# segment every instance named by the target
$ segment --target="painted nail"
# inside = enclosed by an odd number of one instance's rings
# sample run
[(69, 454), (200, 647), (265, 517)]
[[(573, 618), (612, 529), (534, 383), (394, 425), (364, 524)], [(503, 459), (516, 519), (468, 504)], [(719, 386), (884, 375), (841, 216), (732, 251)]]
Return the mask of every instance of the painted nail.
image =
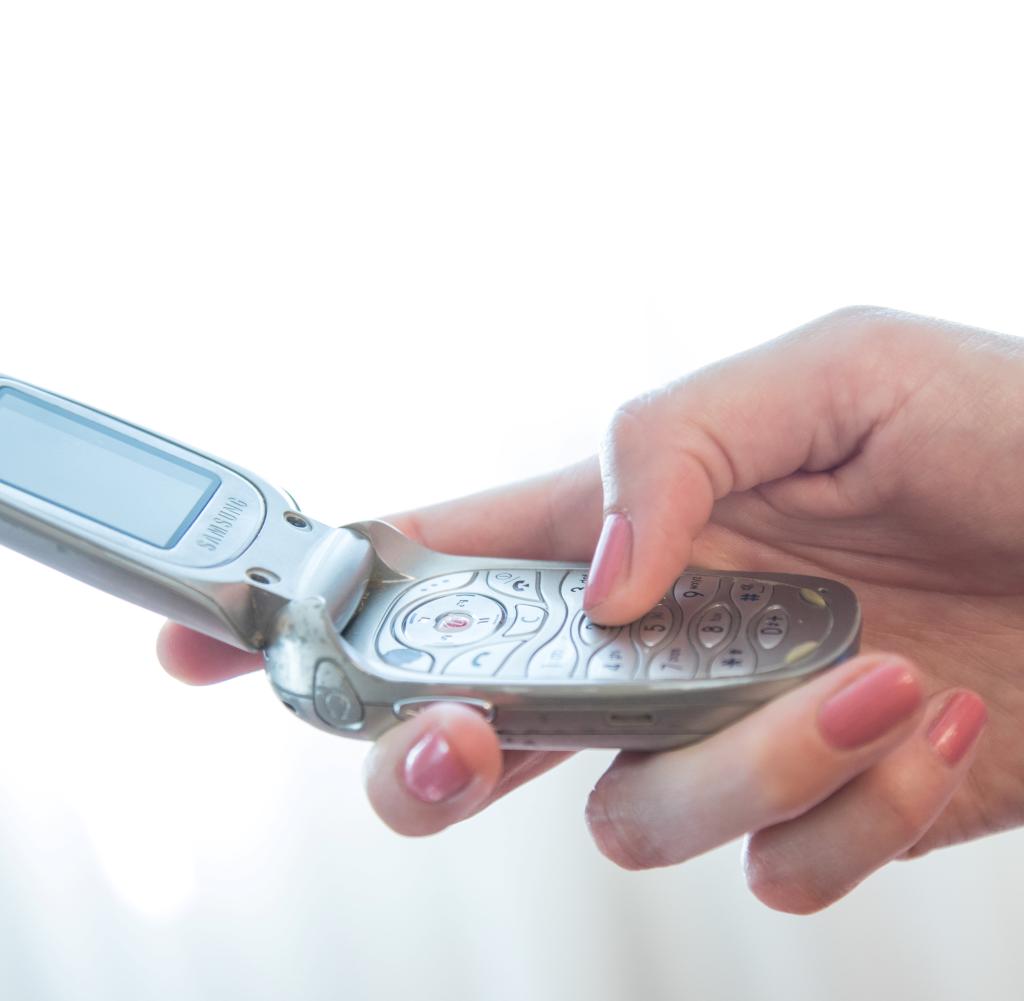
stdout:
[(837, 749), (853, 749), (870, 743), (913, 714), (921, 703), (923, 695), (920, 685), (908, 665), (898, 662), (882, 664), (858, 678), (827, 700), (820, 709), (818, 719), (819, 728), (826, 741)]
[(978, 737), (987, 719), (987, 710), (983, 701), (972, 692), (962, 692), (952, 695), (928, 730), (927, 737), (932, 746), (949, 765), (955, 765), (960, 761)]
[(425, 802), (435, 804), (451, 798), (467, 786), (473, 775), (441, 732), (433, 732), (424, 735), (409, 751), (404, 762), (404, 779), (406, 786), (413, 795)]
[(621, 513), (613, 513), (606, 516), (591, 566), (583, 600), (584, 609), (589, 610), (606, 600), (628, 567), (632, 549), (632, 528), (628, 517)]

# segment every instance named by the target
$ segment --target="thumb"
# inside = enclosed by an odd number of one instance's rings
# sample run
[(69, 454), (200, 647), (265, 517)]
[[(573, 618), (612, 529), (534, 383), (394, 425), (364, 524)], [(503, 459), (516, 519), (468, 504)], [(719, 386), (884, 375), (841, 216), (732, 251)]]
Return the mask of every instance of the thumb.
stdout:
[[(617, 411), (601, 451), (601, 467), (604, 495), (604, 523), (589, 575), (584, 607), (595, 622), (612, 625), (632, 621), (653, 607), (688, 563), (693, 540), (709, 520), (715, 501), (802, 470), (802, 496), (815, 498), (816, 514), (827, 514), (829, 496), (837, 504), (835, 485), (809, 481), (832, 480), (842, 461), (857, 452), (896, 394), (885, 390), (891, 379), (894, 327), (908, 323), (901, 315), (855, 309), (830, 315), (799, 330), (629, 402)], [(857, 392), (866, 379), (872, 380), (872, 393)]]

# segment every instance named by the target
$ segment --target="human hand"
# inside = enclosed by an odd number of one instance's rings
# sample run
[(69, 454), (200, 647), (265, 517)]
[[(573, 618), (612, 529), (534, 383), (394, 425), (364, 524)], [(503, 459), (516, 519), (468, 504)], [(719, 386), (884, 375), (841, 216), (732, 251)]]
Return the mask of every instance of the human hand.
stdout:
[[(782, 570), (839, 577), (856, 589), (865, 614), (864, 654), (826, 673), (696, 746), (655, 754), (622, 754), (598, 783), (588, 803), (588, 821), (601, 850), (630, 869), (677, 863), (746, 832), (745, 863), (752, 890), (773, 907), (805, 913), (831, 903), (885, 861), (1021, 823), (1024, 812), (1024, 764), (1017, 741), (1024, 700), (1019, 646), (1024, 630), (1024, 577), (1020, 453), (1024, 431), (1024, 359), (1019, 341), (887, 311), (845, 310), (625, 405), (614, 420), (600, 459), (540, 480), (406, 516), (401, 527), (435, 549), (534, 558), (585, 560), (601, 533), (587, 595), (591, 617), (609, 625), (634, 619), (651, 607), (688, 562), (717, 569)], [(563, 756), (507, 752), (503, 760), (491, 729), (471, 711), (453, 707), (433, 709), (384, 735), (368, 760), (368, 789), (375, 807), (392, 826), (407, 833), (428, 833), (469, 815)], [(163, 661), (177, 674), (208, 681), (256, 664), (173, 626), (162, 635)], [(986, 716), (983, 702), (992, 719), (976, 758), (973, 745)]]

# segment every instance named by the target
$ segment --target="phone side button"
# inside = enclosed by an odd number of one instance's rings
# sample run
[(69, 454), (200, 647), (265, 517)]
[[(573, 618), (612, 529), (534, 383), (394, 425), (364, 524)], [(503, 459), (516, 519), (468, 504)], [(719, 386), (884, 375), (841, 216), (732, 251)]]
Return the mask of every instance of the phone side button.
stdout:
[(393, 713), (398, 719), (405, 720), (413, 718), (421, 712), (433, 705), (444, 704), (461, 704), (481, 712), (488, 723), (495, 719), (495, 709), (493, 705), (485, 700), (465, 698), (417, 697), (397, 701), (392, 705)]
[(443, 670), (443, 674), (465, 677), (490, 677), (495, 674), (508, 655), (519, 643), (514, 642), (490, 645), (465, 651), (452, 659)]
[(324, 659), (317, 664), (315, 672), (314, 689), (314, 705), (317, 715), (331, 727), (349, 727), (363, 719), (363, 707), (351, 686), (346, 679), (340, 665), (330, 659)]

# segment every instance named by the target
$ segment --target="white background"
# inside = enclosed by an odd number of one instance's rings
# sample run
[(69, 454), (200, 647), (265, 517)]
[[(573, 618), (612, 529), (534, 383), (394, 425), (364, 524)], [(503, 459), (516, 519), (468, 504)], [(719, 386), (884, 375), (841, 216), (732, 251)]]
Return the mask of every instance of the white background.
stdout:
[[(825, 3), (389, 2), (0, 3), (0, 369), (93, 403), (253, 468), (296, 493), (307, 511), (338, 524), (553, 468), (592, 451), (614, 406), (637, 392), (847, 303), (886, 304), (1010, 332), (1024, 332), (1020, 40), (1009, 3)], [(202, 691), (166, 679), (152, 655), (158, 619), (4, 551), (0, 556), (0, 994), (12, 1001), (182, 999), (566, 999), (998, 999), (1019, 997), (1024, 839), (1014, 832), (887, 869), (823, 915), (800, 919), (770, 912), (746, 893), (734, 844), (676, 869), (635, 875), (614, 870), (588, 842), (581, 807), (608, 754), (588, 753), (460, 828), (428, 841), (403, 840), (379, 824), (363, 800), (359, 771), (366, 747), (315, 733), (283, 712), (259, 675)]]

